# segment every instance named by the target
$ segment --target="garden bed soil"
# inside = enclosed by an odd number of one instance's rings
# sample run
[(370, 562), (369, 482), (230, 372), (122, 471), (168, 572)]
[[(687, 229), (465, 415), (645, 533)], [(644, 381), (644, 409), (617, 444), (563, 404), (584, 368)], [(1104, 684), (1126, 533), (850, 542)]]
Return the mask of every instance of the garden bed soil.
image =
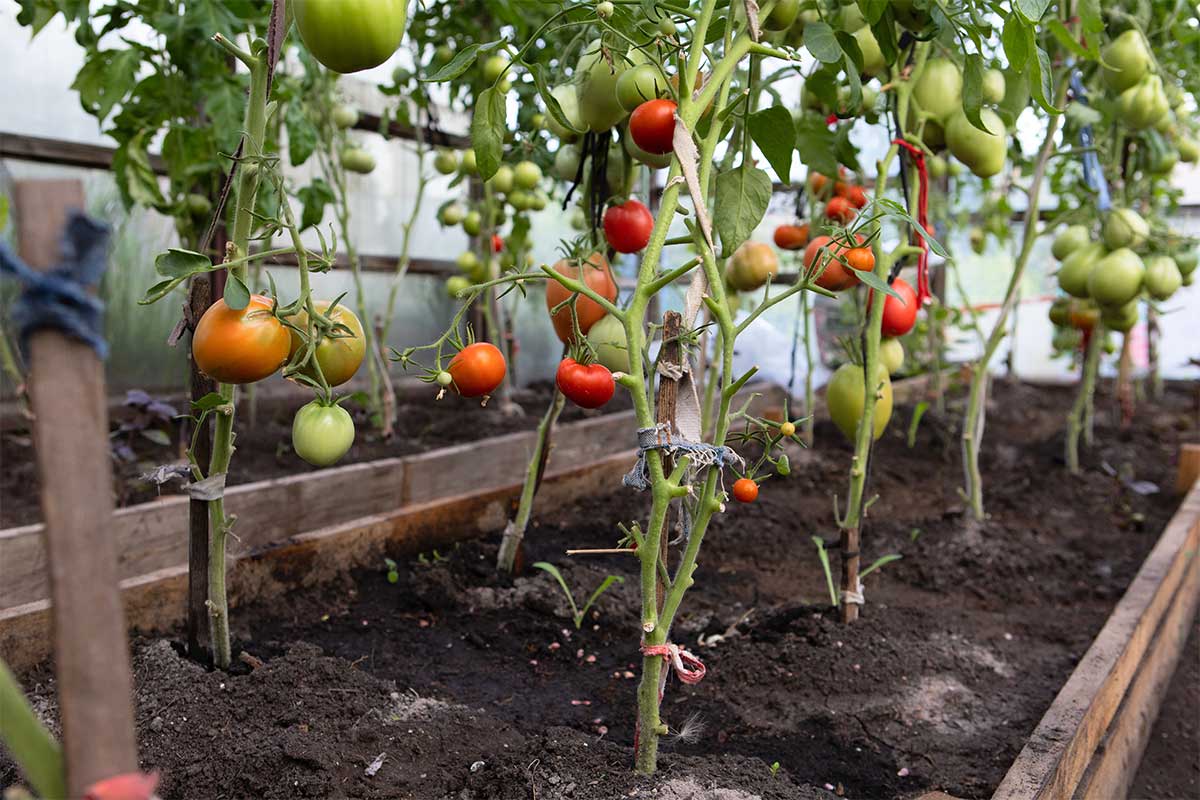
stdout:
[[(342, 582), (234, 611), (233, 629), (247, 655), (234, 675), (209, 672), (179, 656), (166, 639), (134, 642), (138, 718), (144, 767), (162, 772), (164, 799), (256, 797), (593, 800), (616, 798), (913, 798), (938, 788), (963, 799), (989, 797), (1154, 544), (1180, 499), (1171, 495), (1178, 444), (1198, 439), (1194, 386), (1173, 386), (1160, 404), (1142, 406), (1130, 432), (1111, 425), (1112, 387), (1100, 389), (1095, 448), (1084, 452), (1082, 476), (1066, 476), (1061, 459), (1063, 422), (1073, 390), (998, 383), (993, 392), (982, 463), (990, 519), (976, 524), (963, 517), (957, 424), (962, 411), (925, 414), (911, 450), (903, 438), (912, 409), (899, 408), (873, 459), (870, 490), (879, 494), (864, 532), (864, 563), (893, 552), (904, 557), (867, 577), (863, 615), (852, 627), (837, 623), (811, 537), (835, 538), (832, 495), (844, 493), (850, 449), (829, 422), (817, 426), (817, 449), (792, 453), (792, 476), (767, 480), (756, 504), (731, 506), (710, 530), (673, 639), (704, 658), (709, 675), (696, 687), (669, 682), (662, 711), (674, 734), (663, 743), (658, 777), (642, 778), (631, 773), (638, 620), (636, 578), (611, 588), (576, 631), (557, 584), (536, 569), (511, 581), (492, 572), (496, 538), (401, 562), (394, 585), (382, 572), (360, 572)], [(625, 555), (567, 559), (564, 548), (613, 546), (617, 522), (644, 516), (644, 499), (627, 491), (598, 493), (568, 508), (539, 509), (524, 560), (555, 562), (579, 597), (611, 573), (632, 577), (635, 562)], [(53, 718), (53, 674), (45, 666), (24, 677), (40, 708)], [(1161, 766), (1186, 781), (1197, 765), (1180, 757)], [(0, 785), (15, 777), (0, 767)]]
[[(536, 428), (552, 396), (553, 385), (538, 384), (514, 393), (514, 400), (525, 412), (519, 415), (504, 414), (495, 402), (482, 407), (478, 399), (464, 399), (452, 393), (435, 402), (436, 389), (428, 388), (423, 396), (401, 397), (397, 410), (397, 435), (385, 440), (373, 429), (365, 413), (355, 410), (357, 433), (355, 444), (339, 462), (339, 466), (413, 454)], [(304, 401), (273, 399), (259, 404), (257, 424), (239, 424), (236, 454), (228, 477), (231, 486), (318, 470), (292, 453), (291, 432), (293, 414)], [(0, 434), (0, 495), (5, 499), (0, 509), (0, 530), (41, 521), (39, 481), (30, 432), (15, 430)], [(114, 491), (118, 508), (148, 502), (161, 495), (179, 493), (179, 484), (171, 481), (160, 488), (142, 477), (159, 465), (175, 461), (185, 463), (176, 448), (155, 443), (136, 432), (131, 435), (114, 436), (114, 441), (131, 446), (121, 457), (114, 448)], [(586, 411), (568, 403), (559, 419), (565, 423), (631, 408), (627, 393), (622, 393), (600, 411)], [(243, 402), (239, 412), (247, 422), (248, 404)], [(179, 439), (177, 429), (169, 425), (171, 441)]]

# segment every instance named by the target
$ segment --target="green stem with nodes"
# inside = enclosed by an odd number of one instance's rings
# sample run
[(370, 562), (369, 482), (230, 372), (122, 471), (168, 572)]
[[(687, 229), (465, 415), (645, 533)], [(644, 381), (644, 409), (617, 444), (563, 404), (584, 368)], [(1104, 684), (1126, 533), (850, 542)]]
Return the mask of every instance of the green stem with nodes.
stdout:
[(811, 447), (814, 439), (815, 425), (815, 398), (813, 382), (813, 370), (814, 362), (812, 348), (812, 327), (809, 309), (809, 296), (806, 292), (801, 294), (801, 309), (803, 329), (803, 345), (806, 371), (804, 383), (804, 406), (803, 441)]
[[(222, 496), (209, 502), (210, 529), (208, 598), (211, 643), (215, 667), (229, 669), (231, 658), (226, 580), (226, 553), (227, 539), (234, 520), (226, 515)], [(244, 158), (259, 159), (263, 157), (268, 99), (268, 66), (265, 41), (256, 40), (253, 45), (254, 54), (245, 53), (218, 33), (214, 40), (244, 62), (250, 73), (250, 89), (245, 121)], [(230, 268), (231, 277), (246, 281), (245, 258), (248, 254), (261, 169), (239, 169), (232, 237), (233, 257), (240, 262)], [(217, 414), (208, 476), (225, 475), (228, 471), (234, 449), (234, 424), (236, 385), (222, 383), (219, 388), (223, 409)]]
[[(1017, 294), (1039, 233), (1036, 213), (1048, 163), (1055, 151), (1055, 137), (1062, 115), (1051, 115), (1048, 121), (1045, 138), (1037, 157), (1028, 195), (1027, 213), (1022, 242), (998, 316), (986, 341), (982, 355), (972, 366), (970, 389), (962, 436), (962, 447), (966, 485), (966, 496), (973, 519), (982, 521), (985, 517), (982, 478), (979, 466), (979, 457), (984, 429), (990, 363), (1006, 334), (1008, 317), (1015, 307)], [(1055, 94), (1054, 107), (1061, 107), (1065, 100), (1070, 75), (1064, 75), (1059, 81)]]
[[(1068, 416), (1067, 432), (1065, 444), (1065, 459), (1070, 474), (1079, 474), (1079, 436), (1090, 427), (1089, 410), (1092, 402), (1105, 332), (1098, 322), (1091, 332), (1081, 371), (1081, 381), (1079, 391)], [(1090, 436), (1084, 436), (1090, 446)]]

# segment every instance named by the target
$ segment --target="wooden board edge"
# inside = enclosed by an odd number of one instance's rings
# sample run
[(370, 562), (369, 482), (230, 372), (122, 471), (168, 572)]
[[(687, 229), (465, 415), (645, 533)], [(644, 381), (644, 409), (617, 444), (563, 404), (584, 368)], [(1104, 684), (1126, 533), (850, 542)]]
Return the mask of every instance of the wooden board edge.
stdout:
[(1101, 630), (1062, 688), (1014, 761), (991, 800), (1067, 800), (1071, 798), (1130, 685), (1152, 639), (1184, 581), (1189, 565), (1200, 543), (1200, 485), (1195, 486), (1185, 498)]
[(1128, 797), (1161, 706), (1184, 651), (1193, 620), (1200, 605), (1200, 559), (1192, 552), (1187, 575), (1142, 662), (1137, 673), (1075, 794), (1076, 800), (1108, 800)]
[[(285, 542), (237, 556), (228, 576), (231, 608), (268, 599), (294, 589), (308, 588), (335, 580), (355, 569), (380, 565), (384, 556), (403, 557), (485, 535), (504, 527), (512, 500), (520, 493), (520, 483), (500, 488), (443, 498), (304, 533)], [(186, 611), (187, 565), (177, 565), (120, 582), (127, 627), (141, 634), (157, 634), (174, 630), (182, 624)], [(18, 672), (36, 666), (51, 656), (51, 620), (49, 600), (40, 600), (0, 611), (0, 656)], [(544, 503), (569, 503), (593, 491), (597, 481), (616, 480), (632, 466), (636, 451), (629, 450), (577, 467), (548, 472), (538, 499)], [(236, 630), (238, 622), (236, 613), (231, 620)]]

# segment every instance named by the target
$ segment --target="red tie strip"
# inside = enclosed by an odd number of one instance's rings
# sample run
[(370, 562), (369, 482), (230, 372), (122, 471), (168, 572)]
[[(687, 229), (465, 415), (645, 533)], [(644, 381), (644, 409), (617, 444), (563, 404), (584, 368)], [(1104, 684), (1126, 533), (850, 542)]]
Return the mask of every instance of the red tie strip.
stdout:
[(928, 192), (929, 182), (924, 153), (921, 149), (897, 137), (892, 143), (905, 149), (915, 164), (918, 172), (919, 182), (917, 220), (923, 229), (922, 234), (918, 236), (921, 253), (918, 259), (917, 306), (925, 305), (931, 296), (929, 288), (928, 269), (929, 246), (924, 234), (929, 234), (928, 213)]

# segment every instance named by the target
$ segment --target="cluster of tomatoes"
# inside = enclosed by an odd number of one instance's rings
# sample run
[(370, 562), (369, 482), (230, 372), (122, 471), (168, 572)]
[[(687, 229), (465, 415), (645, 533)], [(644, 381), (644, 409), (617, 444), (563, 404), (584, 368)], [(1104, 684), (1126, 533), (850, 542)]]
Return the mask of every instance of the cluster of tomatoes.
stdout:
[[(197, 369), (215, 380), (227, 384), (251, 384), (269, 377), (295, 358), (306, 346), (305, 338), (297, 331), (309, 329), (308, 313), (302, 310), (287, 319), (287, 326), (276, 314), (275, 305), (269, 297), (253, 295), (245, 309), (235, 310), (222, 299), (213, 304), (200, 319), (193, 334), (192, 350)], [(314, 311), (331, 326), (326, 330), (318, 329), (319, 342), (312, 357), (299, 372), (315, 383), (323, 382), (331, 388), (345, 384), (356, 374), (365, 357), (365, 336), (361, 322), (355, 313), (339, 304), (332, 308), (329, 300), (314, 303)], [(319, 397), (300, 409), (293, 421), (293, 448), (297, 455), (315, 466), (328, 466), (339, 460), (353, 445), (356, 430), (350, 414), (334, 401)]]
[[(607, 404), (615, 392), (614, 372), (628, 372), (629, 362), (626, 331), (620, 320), (608, 314), (605, 308), (590, 297), (580, 294), (572, 298), (572, 292), (556, 281), (547, 281), (546, 302), (556, 334), (563, 343), (569, 345), (575, 355), (564, 358), (556, 371), (556, 384), (565, 397), (582, 408), (595, 409)], [(598, 295), (611, 302), (617, 301), (618, 289), (607, 260), (603, 254), (596, 252), (584, 259), (562, 259), (552, 266), (557, 272), (583, 284)]]

